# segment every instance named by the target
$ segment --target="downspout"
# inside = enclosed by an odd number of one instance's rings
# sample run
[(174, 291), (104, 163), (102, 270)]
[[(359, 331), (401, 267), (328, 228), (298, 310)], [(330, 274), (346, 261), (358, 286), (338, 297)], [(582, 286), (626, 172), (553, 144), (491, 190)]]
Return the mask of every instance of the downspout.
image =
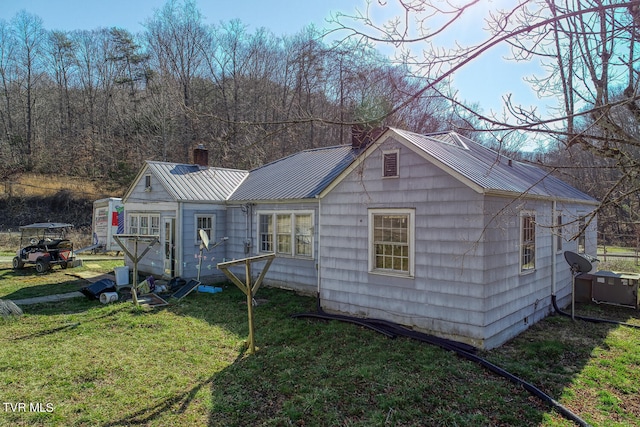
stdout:
[[(555, 199), (552, 203), (552, 224), (553, 224), (551, 236), (552, 240), (552, 277), (551, 292), (552, 298), (556, 296), (557, 267), (557, 254), (558, 250), (557, 241), (558, 226), (557, 219), (557, 202)], [(555, 230), (555, 233), (552, 231)]]
[(321, 238), (321, 197), (317, 196), (318, 200), (318, 212), (317, 219), (318, 223), (317, 232), (317, 242), (318, 248), (316, 256), (317, 258), (316, 268), (317, 272), (317, 306), (319, 313), (321, 310), (320, 298), (321, 286), (321, 265), (320, 267), (321, 243), (322, 239)]
[(176, 221), (176, 228), (175, 232), (176, 236), (174, 244), (175, 246), (175, 255), (176, 271), (175, 273), (176, 277), (181, 277), (183, 274), (183, 232), (183, 202), (178, 200), (178, 209)]

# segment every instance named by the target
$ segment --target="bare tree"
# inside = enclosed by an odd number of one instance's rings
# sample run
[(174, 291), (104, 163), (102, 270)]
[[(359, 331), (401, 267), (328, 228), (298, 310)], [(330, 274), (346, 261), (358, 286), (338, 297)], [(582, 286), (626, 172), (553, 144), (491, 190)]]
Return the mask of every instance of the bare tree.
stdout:
[(2, 177), (5, 177), (19, 162), (20, 157), (15, 148), (15, 139), (13, 102), (17, 102), (13, 97), (11, 88), (14, 84), (16, 77), (14, 66), (15, 62), (15, 49), (16, 43), (13, 37), (13, 33), (9, 24), (5, 21), (0, 21), (0, 83), (1, 87), (0, 98), (2, 101), (0, 104), (0, 121), (2, 125), (2, 136), (0, 139), (0, 152), (4, 160), (1, 167), (7, 169), (2, 171)]
[(203, 60), (202, 53), (202, 47), (208, 44), (209, 35), (203, 23), (201, 14), (193, 0), (186, 0), (181, 4), (176, 0), (169, 0), (161, 10), (157, 11), (153, 19), (147, 22), (147, 42), (156, 64), (166, 67), (166, 71), (174, 77), (180, 86), (183, 96), (183, 128), (181, 132), (183, 161), (188, 161), (191, 145), (198, 139), (197, 134), (196, 123), (191, 114), (193, 106), (192, 84), (194, 79), (200, 72), (200, 68)]
[(17, 14), (12, 23), (17, 44), (16, 63), (19, 74), (21, 91), (24, 91), (24, 98), (21, 103), (24, 110), (24, 127), (21, 133), (23, 137), (23, 147), (22, 152), (27, 170), (33, 169), (34, 161), (34, 119), (35, 103), (37, 82), (43, 70), (42, 53), (45, 36), (41, 18), (23, 10)]
[[(607, 206), (616, 206), (629, 202), (629, 197), (640, 190), (638, 158), (640, 109), (638, 90), (640, 79), (639, 43), (640, 1), (592, 0), (524, 0), (503, 10), (492, 10), (486, 22), (486, 38), (474, 44), (446, 46), (437, 43), (447, 36), (449, 40), (456, 40), (455, 25), (462, 17), (480, 13), (482, 3), (476, 0), (455, 4), (432, 1), (405, 0), (394, 2), (368, 2), (367, 9), (350, 16), (336, 15), (333, 23), (349, 36), (395, 47), (398, 59), (423, 77), (423, 83), (392, 108), (391, 113), (403, 110), (410, 102), (441, 82), (445, 82), (459, 70), (497, 45), (508, 45), (511, 49), (511, 61), (541, 61), (547, 74), (528, 81), (539, 95), (559, 100), (557, 107), (550, 115), (515, 104), (507, 97), (504, 104), (506, 115), (499, 117), (485, 115), (474, 106), (465, 105), (450, 93), (443, 93), (451, 104), (482, 120), (487, 130), (503, 136), (528, 134), (543, 138), (548, 148), (555, 149), (555, 157), (545, 156), (556, 168), (567, 166), (568, 148), (576, 146), (602, 161), (598, 163), (604, 168), (615, 171), (608, 181), (606, 189), (598, 195), (601, 201), (600, 213)], [(380, 22), (375, 19), (381, 9), (387, 10), (393, 7), (398, 11), (392, 19)], [(589, 183), (577, 182), (579, 186), (595, 195)], [(568, 174), (576, 171), (573, 164), (563, 171)], [(583, 162), (579, 168), (589, 168)]]

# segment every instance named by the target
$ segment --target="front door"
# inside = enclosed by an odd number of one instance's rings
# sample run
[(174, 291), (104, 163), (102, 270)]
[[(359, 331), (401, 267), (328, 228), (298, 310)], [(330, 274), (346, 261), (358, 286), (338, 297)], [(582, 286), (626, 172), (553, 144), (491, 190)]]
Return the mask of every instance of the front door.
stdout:
[(165, 218), (164, 223), (164, 275), (170, 277), (175, 277), (175, 218)]

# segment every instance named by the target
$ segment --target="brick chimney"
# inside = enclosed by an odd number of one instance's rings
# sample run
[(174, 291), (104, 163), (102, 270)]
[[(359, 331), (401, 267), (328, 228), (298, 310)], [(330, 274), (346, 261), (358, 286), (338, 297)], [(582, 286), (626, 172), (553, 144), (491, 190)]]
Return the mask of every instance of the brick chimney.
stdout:
[(362, 149), (378, 138), (387, 128), (385, 127), (370, 128), (365, 125), (356, 124), (352, 126), (351, 133), (352, 131), (352, 149)]
[(209, 167), (208, 160), (208, 151), (203, 144), (199, 144), (193, 151), (193, 163), (202, 167)]

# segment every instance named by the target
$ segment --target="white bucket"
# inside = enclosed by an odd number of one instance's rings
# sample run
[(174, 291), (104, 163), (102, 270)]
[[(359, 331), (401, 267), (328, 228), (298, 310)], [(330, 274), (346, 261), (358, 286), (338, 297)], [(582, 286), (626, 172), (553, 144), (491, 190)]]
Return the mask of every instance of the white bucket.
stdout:
[(115, 302), (118, 300), (118, 294), (115, 292), (103, 292), (100, 296), (100, 302), (104, 304)]
[(116, 280), (116, 285), (118, 286), (129, 285), (129, 266), (122, 266), (120, 267), (116, 267), (114, 268), (114, 272)]

